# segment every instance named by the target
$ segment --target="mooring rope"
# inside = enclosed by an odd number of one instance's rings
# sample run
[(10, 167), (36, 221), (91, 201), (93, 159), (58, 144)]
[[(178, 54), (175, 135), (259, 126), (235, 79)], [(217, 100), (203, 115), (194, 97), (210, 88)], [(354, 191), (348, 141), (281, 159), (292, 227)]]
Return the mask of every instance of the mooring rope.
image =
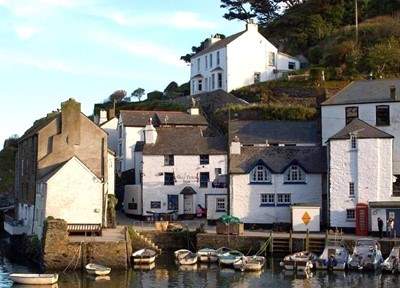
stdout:
[[(81, 247), (83, 242), (81, 242), (79, 246), (76, 250), (71, 260), (64, 270), (63, 271), (62, 273), (65, 274), (70, 267), (73, 263), (75, 259), (75, 256), (77, 256), (74, 269), (76, 269), (77, 266), (79, 261), (79, 257), (81, 253)], [(79, 255), (76, 254), (80, 253), (79, 254)]]

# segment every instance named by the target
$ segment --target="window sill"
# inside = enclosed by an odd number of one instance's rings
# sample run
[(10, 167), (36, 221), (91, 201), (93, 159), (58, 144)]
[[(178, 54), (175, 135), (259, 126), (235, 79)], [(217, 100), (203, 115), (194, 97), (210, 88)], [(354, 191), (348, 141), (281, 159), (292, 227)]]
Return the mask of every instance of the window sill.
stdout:
[(374, 126), (381, 127), (386, 127), (390, 126), (390, 122), (389, 124), (377, 124)]
[(216, 210), (217, 213), (222, 213), (220, 212), (226, 213), (226, 210)]
[(354, 219), (346, 219), (346, 222), (356, 222), (356, 220)]
[(260, 204), (260, 207), (275, 207), (275, 204)]
[(175, 186), (175, 184), (164, 184), (164, 186)]
[(272, 185), (272, 182), (250, 182), (249, 185)]
[(296, 184), (305, 185), (308, 183), (304, 181), (295, 182), (291, 182), (287, 181), (283, 183), (283, 184), (287, 185), (285, 184), (289, 185), (293, 185)]
[(291, 206), (291, 203), (286, 203), (288, 204), (278, 204), (275, 206), (280, 207), (287, 207)]

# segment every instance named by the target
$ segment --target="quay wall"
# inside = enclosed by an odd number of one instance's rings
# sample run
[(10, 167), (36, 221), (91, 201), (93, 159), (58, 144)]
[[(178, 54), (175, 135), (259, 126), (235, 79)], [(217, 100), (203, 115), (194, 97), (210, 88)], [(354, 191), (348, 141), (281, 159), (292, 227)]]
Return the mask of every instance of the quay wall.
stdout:
[(91, 262), (98, 263), (116, 269), (127, 269), (130, 260), (131, 250), (132, 252), (129, 236), (126, 232), (124, 241), (95, 241), (71, 242), (68, 237), (67, 224), (64, 220), (47, 220), (43, 240), (42, 262), (45, 271), (63, 271), (64, 269), (73, 270), (78, 270), (84, 268), (86, 264)]
[[(181, 249), (185, 249), (196, 250), (197, 246), (196, 232), (189, 232), (185, 231), (177, 232), (162, 232), (153, 230), (155, 231), (139, 231), (140, 233), (153, 242), (160, 248), (164, 251), (172, 251)], [(133, 247), (135, 247), (135, 243), (133, 243)]]

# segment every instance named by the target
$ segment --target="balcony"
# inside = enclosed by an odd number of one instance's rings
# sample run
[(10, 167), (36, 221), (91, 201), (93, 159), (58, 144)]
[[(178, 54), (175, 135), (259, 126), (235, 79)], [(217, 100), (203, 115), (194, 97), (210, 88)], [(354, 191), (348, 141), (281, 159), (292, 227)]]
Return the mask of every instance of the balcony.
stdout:
[(24, 225), (22, 220), (16, 220), (13, 218), (7, 215), (5, 215), (4, 226), (4, 230), (10, 234), (11, 235), (17, 235), (28, 234), (29, 227), (26, 225)]

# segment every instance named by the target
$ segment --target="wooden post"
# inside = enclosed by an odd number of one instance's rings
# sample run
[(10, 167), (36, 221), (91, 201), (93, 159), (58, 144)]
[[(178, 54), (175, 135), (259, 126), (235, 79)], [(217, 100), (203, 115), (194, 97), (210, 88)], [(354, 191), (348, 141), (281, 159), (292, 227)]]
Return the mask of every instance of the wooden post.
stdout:
[(290, 230), (289, 237), (289, 251), (291, 255), (293, 252), (293, 243), (292, 234), (292, 230)]
[(305, 250), (308, 251), (309, 251), (309, 231), (307, 228), (306, 235), (306, 245)]
[(270, 235), (270, 251), (272, 255), (274, 251), (273, 250), (273, 235), (271, 230)]
[(325, 246), (327, 246), (329, 241), (328, 240), (329, 234), (327, 229), (325, 232)]

